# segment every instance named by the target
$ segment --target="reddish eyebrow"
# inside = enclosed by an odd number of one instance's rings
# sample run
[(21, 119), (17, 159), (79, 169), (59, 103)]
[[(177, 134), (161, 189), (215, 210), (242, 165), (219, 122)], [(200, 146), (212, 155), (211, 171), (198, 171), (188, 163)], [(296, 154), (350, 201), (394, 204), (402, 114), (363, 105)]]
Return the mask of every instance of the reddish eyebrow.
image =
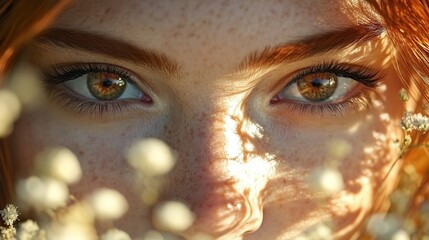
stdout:
[(278, 64), (292, 62), (318, 54), (322, 54), (334, 50), (339, 50), (350, 46), (354, 44), (361, 44), (369, 41), (377, 37), (384, 32), (384, 28), (380, 25), (376, 24), (370, 24), (366, 25), (359, 25), (348, 28), (340, 29), (324, 33), (319, 35), (311, 36), (295, 42), (279, 45), (275, 47), (267, 47), (262, 51), (258, 51), (250, 54), (239, 66), (239, 71), (245, 71), (250, 69), (273, 66)]
[[(264, 68), (283, 63), (291, 62), (318, 54), (322, 54), (334, 50), (338, 50), (355, 44), (359, 44), (367, 42), (380, 35), (385, 30), (380, 24), (368, 24), (366, 25), (359, 25), (347, 28), (336, 30), (313, 36), (307, 37), (299, 41), (283, 44), (273, 47), (267, 47), (263, 50), (254, 52), (248, 55), (238, 66), (238, 71), (245, 71), (257, 68)], [(72, 48), (109, 56), (142, 65), (156, 71), (162, 72), (165, 76), (178, 78), (179, 74), (179, 64), (168, 58), (165, 54), (146, 49), (142, 49), (120, 40), (111, 37), (73, 29), (53, 28), (42, 34), (37, 40), (38, 42), (51, 44), (56, 46)]]
[(156, 71), (159, 71), (170, 77), (177, 77), (179, 73), (179, 68), (177, 63), (169, 58), (164, 54), (155, 52), (151, 50), (139, 48), (133, 45), (111, 37), (106, 36), (73, 29), (54, 28), (48, 30), (37, 39), (37, 42), (42, 43), (46, 43), (61, 47), (65, 47), (82, 50), (108, 56), (142, 65)]

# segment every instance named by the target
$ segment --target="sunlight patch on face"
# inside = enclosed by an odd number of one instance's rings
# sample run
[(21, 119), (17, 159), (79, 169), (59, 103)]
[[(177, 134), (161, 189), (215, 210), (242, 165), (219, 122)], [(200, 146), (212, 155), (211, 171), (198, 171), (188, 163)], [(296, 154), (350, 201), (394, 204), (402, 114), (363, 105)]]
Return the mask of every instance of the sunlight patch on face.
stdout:
[(264, 157), (258, 156), (250, 156), (247, 162), (242, 162), (231, 160), (226, 163), (226, 168), (230, 176), (232, 176), (237, 182), (237, 188), (242, 190), (250, 188), (260, 190), (267, 184), (268, 178), (274, 174), (276, 164), (274, 160), (274, 156), (267, 153)]
[(360, 122), (357, 122), (347, 129), (347, 133), (351, 135), (353, 135), (357, 133), (358, 133), (359, 130), (362, 124), (362, 121), (358, 121)]
[(366, 215), (367, 212), (371, 209), (373, 202), (374, 197), (372, 188), (374, 187), (369, 178), (362, 177), (355, 180), (354, 183), (362, 189), (358, 192), (360, 193), (356, 193), (345, 191), (341, 192), (336, 198), (331, 201), (331, 206), (334, 206), (332, 213), (337, 216), (346, 216), (352, 212), (358, 214), (354, 217), (353, 222), (344, 226), (338, 226), (341, 228), (336, 232), (335, 237), (339, 237), (347, 234), (355, 229), (357, 225), (361, 223)]
[(236, 132), (238, 124), (236, 120), (231, 117), (230, 115), (226, 115), (224, 120), (225, 128), (224, 126), (225, 146), (226, 159), (235, 159), (239, 157), (242, 153), (242, 141), (240, 137)]

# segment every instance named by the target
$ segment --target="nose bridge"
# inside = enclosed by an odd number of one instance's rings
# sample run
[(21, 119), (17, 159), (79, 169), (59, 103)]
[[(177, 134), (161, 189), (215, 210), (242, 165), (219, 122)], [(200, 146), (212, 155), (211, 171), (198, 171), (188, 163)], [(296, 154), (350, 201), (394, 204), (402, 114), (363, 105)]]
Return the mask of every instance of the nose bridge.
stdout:
[(189, 109), (180, 113), (179, 121), (170, 124), (166, 138), (178, 154), (178, 164), (170, 176), (163, 192), (163, 199), (178, 200), (187, 203), (196, 214), (196, 220), (194, 225), (187, 233), (187, 237), (197, 232), (202, 232), (214, 236), (236, 236), (248, 231), (253, 231), (260, 223), (259, 208), (259, 204), (248, 199), (256, 197), (249, 196), (248, 189), (237, 187), (237, 179), (233, 177), (227, 167), (229, 161), (242, 162), (244, 154), (240, 135), (238, 131), (239, 119), (232, 117), (224, 107), (207, 107), (199, 111)]

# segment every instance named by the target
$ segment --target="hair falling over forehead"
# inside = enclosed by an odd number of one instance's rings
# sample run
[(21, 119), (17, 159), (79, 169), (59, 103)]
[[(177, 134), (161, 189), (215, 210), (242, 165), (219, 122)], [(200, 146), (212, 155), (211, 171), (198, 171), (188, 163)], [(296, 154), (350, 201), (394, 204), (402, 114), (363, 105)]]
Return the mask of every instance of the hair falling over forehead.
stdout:
[(22, 1), (7, 0), (0, 2), (0, 22), (2, 23), (0, 29), (0, 86), (2, 82), (1, 81), (8, 69), (14, 57), (24, 45), (47, 27), (70, 1), (71, 0), (63, 0), (59, 1), (51, 0), (29, 1)]
[(375, 0), (367, 0), (373, 7), (383, 18), (385, 28), (390, 40), (395, 48), (397, 55), (395, 67), (408, 88), (413, 81), (419, 91), (415, 97), (422, 96), (421, 100), (423, 104), (417, 104), (421, 106), (425, 104), (429, 101), (429, 93), (428, 89), (429, 79), (429, 35), (427, 31), (427, 24), (429, 21), (429, 2), (424, 0), (391, 0), (387, 1)]
[[(71, 0), (63, 0), (59, 1), (53, 0), (27, 1), (4, 0), (0, 2), (0, 87), (4, 85), (5, 76), (10, 68), (14, 58), (25, 44), (46, 28)], [(0, 205), (2, 206), (11, 201), (12, 195), (12, 184), (13, 180), (12, 171), (12, 162), (10, 158), (9, 151), (10, 147), (6, 139), (0, 139)]]

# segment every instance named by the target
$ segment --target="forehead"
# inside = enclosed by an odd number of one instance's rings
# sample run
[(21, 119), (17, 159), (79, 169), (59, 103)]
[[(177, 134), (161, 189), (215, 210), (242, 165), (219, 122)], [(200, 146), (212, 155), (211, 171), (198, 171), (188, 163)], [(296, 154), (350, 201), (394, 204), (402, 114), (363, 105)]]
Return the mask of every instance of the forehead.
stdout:
[(211, 68), (217, 68), (213, 65), (232, 66), (237, 61), (253, 51), (262, 50), (268, 46), (291, 42), (314, 35), (353, 25), (354, 21), (351, 16), (345, 9), (349, 2), (344, 0), (263, 0), (229, 1), (196, 0), (190, 1), (154, 1), (131, 0), (119, 2), (115, 0), (95, 0), (91, 1), (77, 0), (60, 17), (53, 27), (66, 27), (109, 36), (129, 43), (133, 45), (163, 53), (172, 58), (191, 71), (210, 64)]
[(318, 33), (335, 28), (350, 25), (350, 16), (344, 11), (345, 1), (341, 0), (288, 0), (276, 1), (272, 0), (220, 1), (205, 0), (193, 1), (154, 1), (131, 0), (120, 2), (113, 0), (100, 1), (100, 0), (87, 1), (77, 0), (70, 7), (55, 24), (60, 26), (75, 27), (94, 32), (101, 32), (116, 36), (120, 36), (132, 41), (140, 42), (150, 38), (151, 34), (158, 36), (175, 36), (174, 40), (206, 37), (212, 39), (220, 39), (229, 40), (228, 36), (234, 37), (248, 38), (254, 40), (267, 38), (274, 38), (281, 43), (313, 33)]

